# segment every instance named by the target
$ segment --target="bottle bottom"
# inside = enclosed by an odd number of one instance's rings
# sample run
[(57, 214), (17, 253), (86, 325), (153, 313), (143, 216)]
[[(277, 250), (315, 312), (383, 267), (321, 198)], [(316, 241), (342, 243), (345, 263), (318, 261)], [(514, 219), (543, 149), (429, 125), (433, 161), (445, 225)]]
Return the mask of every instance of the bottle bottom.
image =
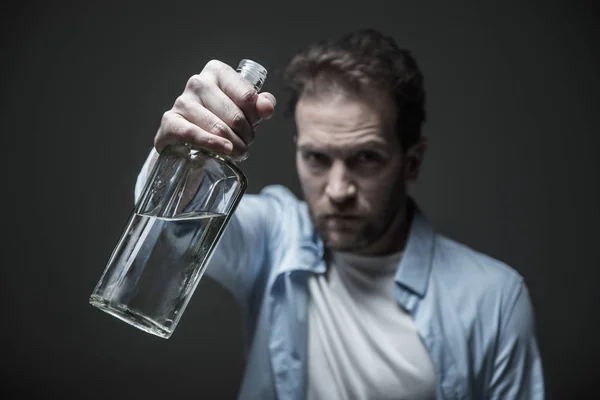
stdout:
[(167, 339), (171, 336), (172, 331), (166, 329), (161, 325), (155, 322), (149, 318), (125, 306), (112, 303), (96, 295), (92, 295), (89, 301), (91, 305), (127, 323), (145, 332), (162, 338)]

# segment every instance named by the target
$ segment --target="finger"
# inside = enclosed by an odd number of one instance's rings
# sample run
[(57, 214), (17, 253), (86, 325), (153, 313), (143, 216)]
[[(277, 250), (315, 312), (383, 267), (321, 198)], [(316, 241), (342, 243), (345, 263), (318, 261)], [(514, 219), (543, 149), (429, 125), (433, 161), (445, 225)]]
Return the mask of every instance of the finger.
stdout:
[(208, 62), (206, 69), (209, 74), (213, 74), (217, 84), (226, 96), (230, 98), (238, 108), (240, 108), (251, 126), (260, 121), (260, 117), (256, 111), (256, 102), (258, 98), (258, 94), (253, 85), (235, 70), (228, 65), (218, 62)]
[(199, 100), (203, 106), (221, 120), (247, 144), (253, 143), (254, 135), (253, 128), (245, 113), (224, 93), (215, 87), (215, 90), (206, 91), (200, 94)]
[(272, 94), (267, 92), (259, 93), (256, 103), (256, 110), (257, 114), (261, 120), (265, 120), (270, 119), (273, 115), (275, 111), (276, 102), (276, 98)]
[[(238, 119), (245, 119), (242, 112), (220, 91), (224, 106), (201, 105), (194, 96), (188, 94), (184, 94), (177, 99), (173, 110), (182, 116), (190, 122), (211, 133), (227, 139), (232, 142), (234, 149), (234, 153), (238, 153), (246, 151), (247, 145), (252, 141), (254, 136), (252, 129), (246, 121), (244, 128), (238, 128), (238, 130), (243, 129), (244, 134), (240, 135), (231, 128), (239, 124), (244, 124)], [(238, 111), (227, 112), (223, 110), (224, 109), (232, 108)], [(232, 114), (233, 122), (227, 118)]]
[(207, 131), (192, 123), (173, 111), (165, 113), (160, 127), (155, 139), (155, 148), (160, 153), (167, 145), (177, 143), (184, 143), (188, 144), (193, 148), (200, 148), (227, 156), (231, 155), (233, 148), (232, 142), (225, 138)]
[[(199, 102), (222, 119), (248, 144), (253, 140), (252, 122), (249, 119), (247, 115), (256, 115), (256, 112), (252, 113), (249, 109), (255, 107), (249, 107), (250, 103), (246, 103), (239, 98), (235, 99), (236, 96), (246, 96), (240, 91), (231, 94), (234, 98), (229, 97), (218, 85), (218, 76), (234, 71), (232, 76), (239, 83), (240, 81), (252, 90), (253, 95), (257, 95), (253, 87), (227, 65), (216, 61), (210, 61), (200, 75), (194, 75), (189, 79), (185, 89), (184, 94), (196, 99), (193, 101)], [(246, 104), (246, 110), (243, 110), (237, 105), (242, 103)], [(255, 116), (253, 120), (259, 120), (259, 116)]]
[(276, 102), (275, 98), (272, 94), (268, 93), (260, 93), (256, 103), (256, 114), (258, 118), (252, 125), (254, 129), (253, 133), (256, 134), (256, 129), (260, 123), (264, 120), (270, 119), (273, 115), (275, 110), (274, 109)]

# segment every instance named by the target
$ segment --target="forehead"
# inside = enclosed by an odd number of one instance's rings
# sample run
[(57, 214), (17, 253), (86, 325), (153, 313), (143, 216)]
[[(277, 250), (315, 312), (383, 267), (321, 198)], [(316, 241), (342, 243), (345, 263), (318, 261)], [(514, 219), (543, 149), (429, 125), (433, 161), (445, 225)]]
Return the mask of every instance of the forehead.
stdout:
[(296, 107), (295, 117), (298, 134), (297, 139), (298, 146), (338, 148), (359, 147), (368, 143), (379, 144), (383, 146), (397, 143), (397, 136), (395, 130), (395, 114), (392, 103), (385, 97), (376, 93), (362, 97), (345, 93), (341, 91), (329, 91), (325, 93), (305, 95), (300, 98)]

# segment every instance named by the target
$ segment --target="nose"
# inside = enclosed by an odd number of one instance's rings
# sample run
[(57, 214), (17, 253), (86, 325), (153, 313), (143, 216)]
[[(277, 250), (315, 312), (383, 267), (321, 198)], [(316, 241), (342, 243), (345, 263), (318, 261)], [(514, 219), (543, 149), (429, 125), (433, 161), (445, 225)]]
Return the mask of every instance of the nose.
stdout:
[(350, 174), (345, 165), (341, 162), (336, 161), (329, 170), (328, 181), (325, 190), (326, 195), (332, 203), (339, 205), (353, 201), (357, 192), (356, 187), (351, 178)]

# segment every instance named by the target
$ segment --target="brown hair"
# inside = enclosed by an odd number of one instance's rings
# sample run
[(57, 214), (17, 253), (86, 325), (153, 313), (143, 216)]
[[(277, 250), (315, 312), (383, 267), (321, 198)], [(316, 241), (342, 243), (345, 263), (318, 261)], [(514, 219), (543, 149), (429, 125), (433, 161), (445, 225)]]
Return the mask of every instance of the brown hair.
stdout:
[(293, 114), (297, 103), (302, 93), (311, 94), (336, 87), (358, 95), (370, 90), (376, 89), (388, 94), (394, 100), (398, 124), (397, 130), (403, 149), (407, 149), (421, 137), (421, 127), (426, 118), (425, 105), (425, 93), (422, 74), (410, 51), (399, 47), (393, 39), (373, 29), (361, 29), (349, 33), (336, 40), (324, 40), (312, 44), (292, 57), (283, 74), (285, 84), (290, 96), (287, 111)]

